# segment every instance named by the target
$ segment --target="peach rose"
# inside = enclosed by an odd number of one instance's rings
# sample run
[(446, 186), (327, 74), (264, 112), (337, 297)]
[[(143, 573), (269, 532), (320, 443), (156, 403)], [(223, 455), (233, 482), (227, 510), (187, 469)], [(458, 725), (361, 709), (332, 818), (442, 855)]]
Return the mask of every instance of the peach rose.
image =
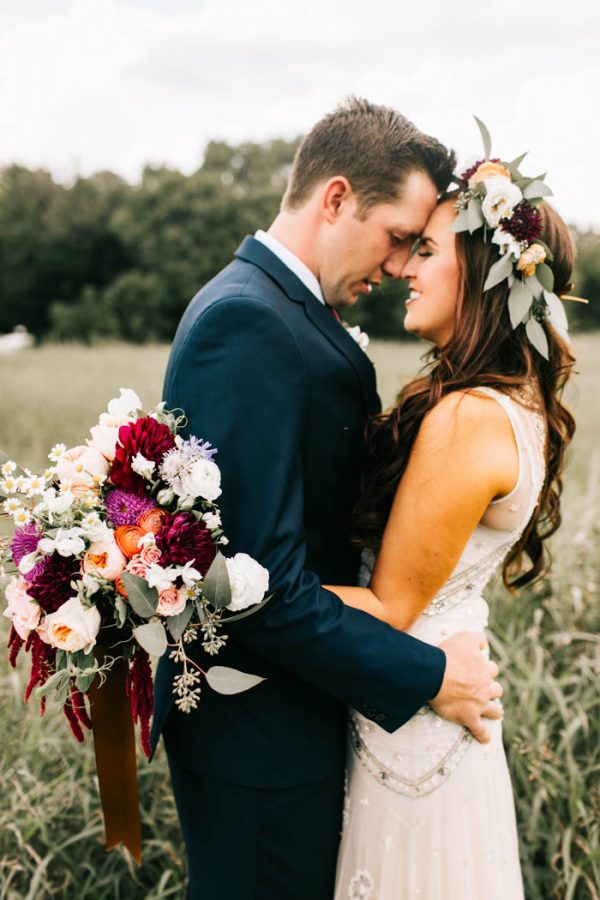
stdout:
[(510, 179), (512, 178), (508, 169), (499, 163), (490, 161), (488, 160), (483, 162), (469, 180), (468, 185), (471, 188), (477, 184), (489, 178), (500, 175)]
[(8, 608), (4, 611), (4, 615), (12, 620), (12, 624), (20, 638), (25, 641), (31, 632), (37, 628), (42, 611), (40, 607), (27, 593), (27, 583), (21, 578), (15, 575), (6, 587), (5, 592)]
[(68, 486), (75, 496), (80, 496), (92, 492), (97, 492), (101, 481), (108, 474), (109, 464), (102, 454), (93, 447), (85, 446), (77, 446), (66, 451), (60, 457), (56, 465), (56, 470), (61, 489), (65, 490)]
[(159, 602), (156, 611), (157, 614), (164, 616), (175, 616), (180, 614), (185, 608), (187, 600), (187, 592), (186, 588), (182, 588), (178, 589), (174, 587), (170, 587), (159, 592)]
[(45, 625), (50, 642), (56, 648), (71, 652), (82, 650), (87, 654), (91, 651), (96, 642), (96, 638), (101, 624), (100, 613), (96, 607), (84, 608), (78, 597), (72, 597), (60, 606), (57, 611), (45, 617)]
[(127, 559), (121, 551), (114, 540), (92, 542), (84, 557), (82, 566), (85, 573), (99, 576), (109, 581), (114, 581), (127, 565)]
[(169, 514), (165, 510), (158, 507), (152, 507), (144, 512), (137, 520), (137, 524), (144, 533), (152, 532), (156, 534)]
[(115, 532), (115, 541), (123, 553), (130, 559), (139, 554), (139, 540), (143, 537), (145, 532), (139, 527), (134, 525), (125, 525), (117, 528)]
[[(146, 578), (148, 566), (144, 562), (141, 557), (141, 555), (136, 555), (128, 562), (125, 568), (125, 571), (142, 578)], [(128, 595), (120, 576), (115, 579), (115, 586), (120, 595), (126, 599)]]
[(526, 278), (534, 275), (538, 265), (544, 262), (546, 258), (546, 251), (541, 244), (533, 243), (522, 253), (516, 265), (517, 270), (522, 271)]

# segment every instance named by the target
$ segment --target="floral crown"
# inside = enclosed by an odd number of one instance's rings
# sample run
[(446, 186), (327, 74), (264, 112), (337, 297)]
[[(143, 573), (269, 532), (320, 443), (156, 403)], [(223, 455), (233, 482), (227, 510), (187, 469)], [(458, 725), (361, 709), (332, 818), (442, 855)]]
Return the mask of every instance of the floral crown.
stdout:
[(528, 340), (544, 358), (548, 359), (548, 341), (542, 322), (547, 319), (562, 338), (569, 341), (567, 317), (561, 300), (554, 291), (554, 276), (549, 264), (553, 259), (550, 248), (541, 240), (542, 222), (539, 207), (552, 192), (544, 181), (545, 174), (533, 178), (523, 176), (519, 169), (526, 153), (509, 163), (491, 157), (491, 137), (485, 125), (475, 116), (484, 143), (484, 159), (479, 161), (455, 179), (460, 189), (455, 206), (459, 213), (452, 227), (455, 232), (468, 231), (472, 234), (483, 228), (483, 240), (487, 242), (489, 231), (493, 232), (491, 242), (499, 246), (500, 257), (491, 267), (484, 285), (485, 292), (507, 279), (510, 289), (508, 304), (511, 323), (514, 329), (523, 322)]

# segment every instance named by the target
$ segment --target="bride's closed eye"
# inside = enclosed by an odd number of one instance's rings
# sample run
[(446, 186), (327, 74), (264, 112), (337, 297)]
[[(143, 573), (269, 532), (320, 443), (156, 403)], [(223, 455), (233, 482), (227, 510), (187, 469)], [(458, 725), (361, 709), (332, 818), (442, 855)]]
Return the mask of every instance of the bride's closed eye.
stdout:
[(431, 251), (423, 250), (424, 251), (420, 251), (416, 254), (420, 257), (430, 257), (433, 255)]

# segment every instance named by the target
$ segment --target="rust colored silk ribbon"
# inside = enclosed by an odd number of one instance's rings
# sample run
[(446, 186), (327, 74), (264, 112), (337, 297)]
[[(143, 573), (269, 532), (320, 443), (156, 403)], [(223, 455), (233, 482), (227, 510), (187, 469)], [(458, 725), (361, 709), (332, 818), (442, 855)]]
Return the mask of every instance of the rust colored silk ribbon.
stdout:
[[(94, 737), (96, 764), (101, 802), (105, 826), (105, 845), (107, 852), (122, 842), (139, 865), (141, 861), (141, 828), (138, 799), (135, 736), (130, 703), (126, 690), (127, 663), (120, 658), (114, 664), (101, 687), (97, 676), (89, 692), (91, 717)], [(96, 657), (102, 665), (105, 653), (101, 648), (96, 648)]]

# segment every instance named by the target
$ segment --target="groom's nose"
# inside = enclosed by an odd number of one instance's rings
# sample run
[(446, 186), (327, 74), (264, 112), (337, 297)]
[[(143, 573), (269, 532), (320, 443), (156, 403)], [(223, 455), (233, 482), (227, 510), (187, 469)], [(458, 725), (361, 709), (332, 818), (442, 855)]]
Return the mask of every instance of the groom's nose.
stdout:
[(409, 258), (410, 248), (411, 242), (406, 242), (393, 251), (386, 259), (382, 265), (382, 269), (385, 275), (391, 278), (396, 279), (402, 277), (402, 272)]

